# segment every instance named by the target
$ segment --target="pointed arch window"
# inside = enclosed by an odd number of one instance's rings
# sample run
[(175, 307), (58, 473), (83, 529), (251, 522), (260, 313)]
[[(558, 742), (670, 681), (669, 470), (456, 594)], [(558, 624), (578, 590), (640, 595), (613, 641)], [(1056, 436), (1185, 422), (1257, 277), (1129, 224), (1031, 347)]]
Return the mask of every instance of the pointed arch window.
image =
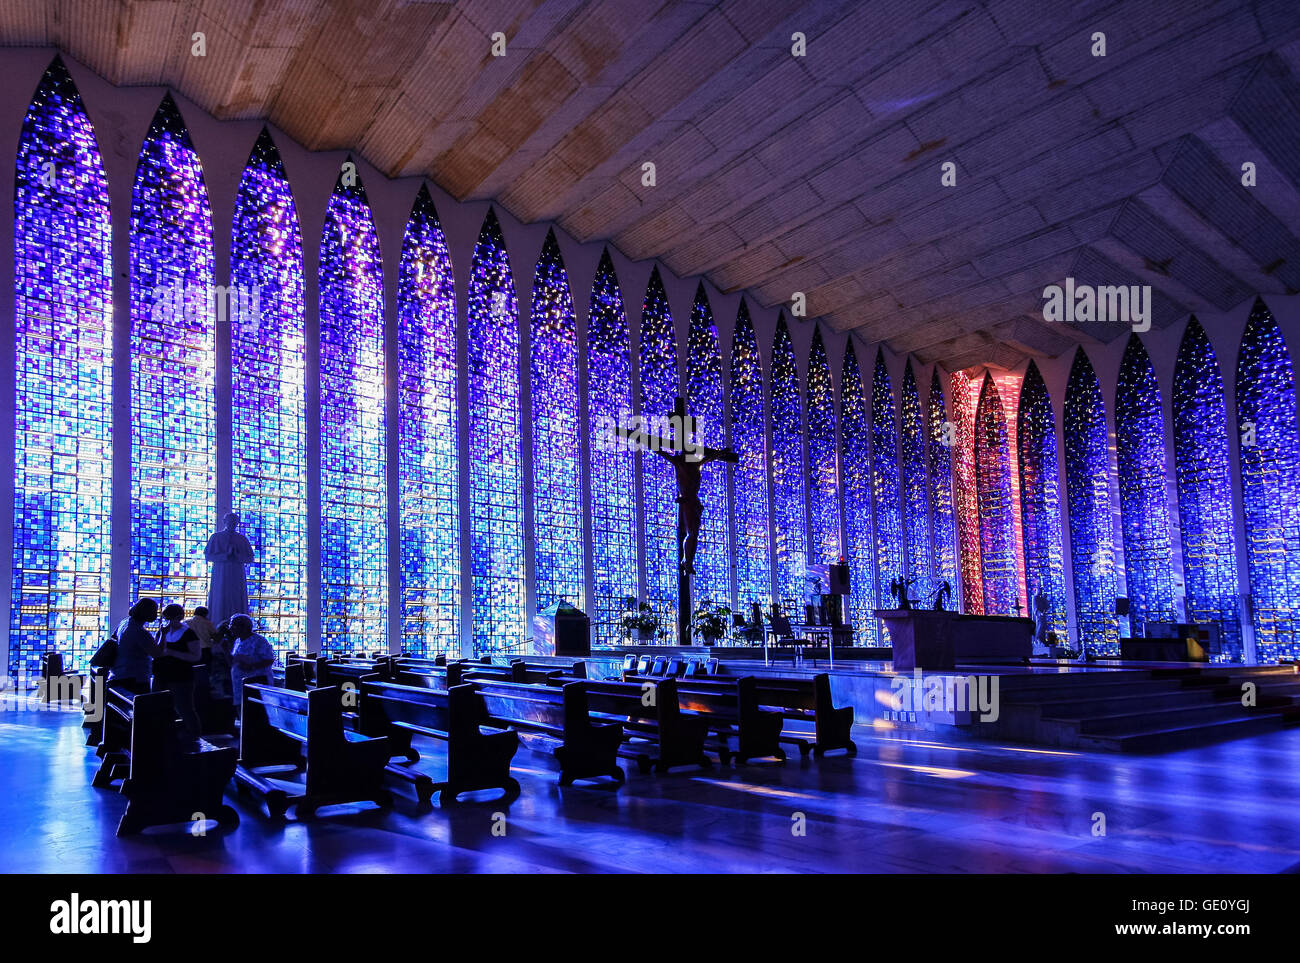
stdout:
[(893, 605), (890, 582), (905, 574), (904, 537), (898, 452), (898, 434), (891, 382), (882, 350), (878, 349), (873, 372), (871, 396), (872, 452), (876, 544), (877, 604), (883, 606)]
[(406, 223), (399, 265), (397, 312), (400, 546), (402, 652), (417, 656), (459, 655), (461, 583), (457, 363), (457, 341), (454, 276), (448, 247), (431, 195), (422, 184)]
[[(726, 443), (726, 413), (723, 390), (720, 344), (716, 323), (702, 282), (697, 289), (689, 324), (687, 356), (687, 410), (696, 420), (696, 443), (721, 449)], [(695, 564), (694, 600), (696, 605), (707, 602), (731, 607), (729, 510), (725, 463), (713, 462), (702, 467), (700, 497), (704, 507)]]
[(66, 672), (82, 672), (109, 630), (112, 491), (112, 288), (111, 227), (107, 181), (95, 133), (78, 91), (62, 61), (56, 57), (41, 79), (25, 116), (17, 152), (14, 233), (15, 352), (16, 356), (12, 585), (8, 667), (15, 680), (37, 679), (42, 653), (63, 652)]
[(522, 651), (525, 626), (525, 581), (523, 533), (522, 418), (520, 391), (520, 354), (517, 298), (505, 242), (497, 216), (490, 208), (476, 242), (471, 267), (468, 297), (468, 470), (470, 505), (473, 652), (477, 656)]
[(947, 582), (952, 593), (949, 608), (957, 608), (956, 593), (958, 589), (957, 542), (953, 503), (953, 451), (957, 438), (956, 424), (949, 419), (942, 383), (937, 365), (932, 373), (927, 414), (927, 428), (929, 439), (929, 471), (931, 493), (935, 580), (940, 584)]
[(807, 392), (810, 526), (811, 562), (825, 564), (837, 564), (842, 553), (840, 518), (839, 466), (837, 454), (835, 396), (827, 354), (818, 328), (814, 332), (810, 354)]
[(1131, 333), (1121, 362), (1117, 385), (1115, 421), (1118, 480), (1130, 625), (1133, 637), (1144, 636), (1146, 622), (1173, 622), (1173, 559), (1168, 498), (1165, 423), (1159, 386), (1153, 365), (1139, 336)]
[(766, 609), (771, 600), (771, 538), (765, 391), (762, 364), (755, 333), (746, 304), (742, 298), (737, 318), (731, 353), (731, 406), (732, 446), (740, 458), (732, 468), (734, 484), (737, 600), (743, 614), (748, 618), (749, 606), (756, 601)]
[(341, 174), (326, 208), (319, 262), (321, 469), (321, 530), (322, 652), (370, 651), (387, 645), (387, 509), (384, 320), (382, 261), (373, 216), (360, 178), (349, 184)]
[(1212, 345), (1200, 323), (1193, 317), (1189, 321), (1176, 358), (1173, 391), (1175, 469), (1183, 543), (1183, 562), (1188, 621), (1219, 624), (1227, 653), (1240, 647), (1238, 591), (1229, 466), (1227, 424), (1222, 377)]
[[(670, 644), (676, 643), (678, 581), (676, 484), (672, 467), (661, 457), (649, 451), (638, 454), (642, 472), (646, 595), (644, 599), (655, 612)], [(665, 418), (671, 414), (679, 393), (676, 335), (667, 297), (659, 272), (655, 267), (650, 278), (642, 309), (640, 336), (641, 413), (646, 419)]]
[(166, 95), (153, 119), (140, 152), (133, 188), (130, 233), (132, 543), (131, 598), (145, 596), (182, 604), (188, 610), (207, 603), (209, 568), (203, 553), (215, 525), (214, 264), (212, 217), (201, 164), (176, 104)]
[(1064, 428), (1069, 525), (1076, 618), (1081, 641), (1091, 655), (1118, 655), (1118, 631), (1115, 603), (1117, 592), (1110, 481), (1107, 421), (1100, 385), (1087, 355), (1080, 347), (1076, 352), (1066, 389)]
[(880, 645), (878, 623), (872, 612), (877, 606), (874, 572), (875, 548), (873, 521), (874, 483), (871, 468), (872, 425), (861, 369), (851, 341), (844, 359), (841, 379), (840, 452), (843, 476), (845, 559), (850, 575), (850, 596), (848, 602), (848, 620), (853, 625), (855, 645)]
[(774, 534), (773, 556), (777, 596), (783, 605), (798, 603), (806, 594), (806, 578), (808, 527), (803, 442), (802, 394), (797, 362), (783, 313), (778, 319), (774, 342), (770, 395), (772, 411), (773, 516)]
[(909, 358), (905, 365), (900, 404), (901, 475), (903, 491), (907, 578), (914, 582), (912, 590), (915, 596), (926, 597), (931, 593), (932, 557), (930, 488), (927, 470), (926, 423), (915, 375)]
[(591, 424), (590, 467), (592, 542), (594, 582), (594, 640), (611, 645), (623, 637), (619, 621), (626, 599), (638, 595), (636, 460), (632, 453), (611, 443), (610, 428), (625, 422), (633, 413), (629, 331), (622, 293), (608, 248), (602, 253), (591, 293), (588, 328), (588, 407)]
[(1246, 543), (1257, 657), (1260, 662), (1275, 662), (1300, 656), (1296, 608), (1300, 603), (1300, 431), (1297, 426), (1294, 370), (1285, 341), (1278, 324), (1262, 300), (1256, 300), (1244, 333), (1236, 371), (1237, 424), (1240, 443)]
[(1018, 465), (1023, 533), (1024, 569), (1028, 575), (1026, 612), (1036, 614), (1040, 596), (1045, 602), (1048, 628), (1063, 642), (1067, 637), (1067, 621), (1059, 479), (1060, 475), (1059, 451), (1051, 398), (1037, 365), (1031, 360), (1023, 380), (1017, 418)]
[(533, 511), (536, 604), (539, 611), (563, 601), (586, 610), (581, 490), (580, 427), (576, 320), (568, 278), (554, 229), (547, 233), (534, 275), (530, 319), (530, 389), (532, 433)]
[(991, 615), (1012, 615), (1017, 601), (1017, 570), (1011, 475), (1011, 460), (1006, 419), (998, 389), (990, 374), (985, 373), (975, 419), (975, 454), (984, 612)]

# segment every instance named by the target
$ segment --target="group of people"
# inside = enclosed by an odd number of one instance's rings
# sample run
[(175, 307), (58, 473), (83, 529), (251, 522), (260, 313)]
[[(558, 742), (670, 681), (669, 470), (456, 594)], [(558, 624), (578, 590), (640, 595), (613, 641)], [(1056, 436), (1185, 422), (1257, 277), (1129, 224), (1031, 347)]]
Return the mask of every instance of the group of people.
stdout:
[[(202, 730), (195, 702), (194, 665), (207, 664), (211, 698), (215, 700), (233, 700), (237, 710), (244, 682), (270, 682), (275, 653), (267, 639), (255, 631), (251, 617), (238, 613), (216, 626), (208, 617), (208, 608), (199, 605), (187, 622), (183, 606), (173, 602), (160, 609), (157, 600), (142, 597), (133, 605), (115, 633), (116, 652), (109, 670), (109, 683), (137, 694), (149, 691), (169, 691), (173, 697), (177, 713), (187, 734), (196, 738)], [(162, 626), (155, 634), (147, 627), (158, 621), (161, 614)]]

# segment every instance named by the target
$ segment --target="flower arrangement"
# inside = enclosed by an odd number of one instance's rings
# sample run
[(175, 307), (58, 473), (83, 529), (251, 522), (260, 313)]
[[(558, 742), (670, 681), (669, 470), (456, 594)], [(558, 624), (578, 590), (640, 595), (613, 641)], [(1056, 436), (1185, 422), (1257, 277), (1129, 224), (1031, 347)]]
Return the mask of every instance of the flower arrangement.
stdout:
[(635, 597), (626, 597), (624, 601), (624, 610), (620, 617), (620, 626), (629, 637), (635, 632), (641, 638), (652, 637), (659, 628), (659, 620), (648, 603), (644, 602), (638, 603)]
[(704, 602), (696, 606), (693, 613), (691, 626), (694, 634), (700, 636), (706, 645), (712, 645), (725, 635), (730, 623), (731, 611), (730, 607)]

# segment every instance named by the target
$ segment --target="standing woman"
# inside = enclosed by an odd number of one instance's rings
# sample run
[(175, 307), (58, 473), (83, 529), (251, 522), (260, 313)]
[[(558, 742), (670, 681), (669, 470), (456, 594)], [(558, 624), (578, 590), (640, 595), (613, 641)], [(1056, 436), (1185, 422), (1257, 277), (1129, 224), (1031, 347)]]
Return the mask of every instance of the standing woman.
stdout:
[(168, 691), (172, 693), (176, 712), (180, 716), (186, 735), (196, 739), (200, 734), (200, 722), (195, 705), (193, 665), (201, 659), (201, 643), (199, 637), (183, 620), (185, 608), (172, 602), (162, 610), (164, 625), (158, 634), (153, 665), (154, 672), (153, 687), (155, 691)]

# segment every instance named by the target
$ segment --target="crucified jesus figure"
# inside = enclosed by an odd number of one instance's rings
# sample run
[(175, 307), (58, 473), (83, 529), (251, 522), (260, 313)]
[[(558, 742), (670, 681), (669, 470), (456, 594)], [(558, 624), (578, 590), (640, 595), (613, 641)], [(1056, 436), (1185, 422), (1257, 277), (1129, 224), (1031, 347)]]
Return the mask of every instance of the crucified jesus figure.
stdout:
[(715, 449), (690, 442), (696, 431), (693, 416), (687, 415), (683, 399), (678, 398), (672, 412), (670, 434), (666, 437), (645, 435), (623, 428), (618, 431), (619, 436), (632, 442), (637, 447), (646, 448), (668, 461), (673, 467), (677, 486), (678, 522), (677, 531), (680, 575), (687, 576), (695, 574), (694, 561), (698, 547), (703, 508), (699, 495), (703, 466), (714, 461), (737, 462), (740, 457), (731, 449)]
[(666, 451), (654, 448), (655, 453), (666, 460), (673, 466), (677, 485), (678, 523), (677, 529), (679, 564), (682, 574), (695, 575), (694, 562), (697, 551), (702, 518), (703, 506), (699, 496), (702, 479), (702, 467), (709, 462), (735, 460), (728, 457), (728, 452), (705, 448), (696, 453), (685, 451)]

